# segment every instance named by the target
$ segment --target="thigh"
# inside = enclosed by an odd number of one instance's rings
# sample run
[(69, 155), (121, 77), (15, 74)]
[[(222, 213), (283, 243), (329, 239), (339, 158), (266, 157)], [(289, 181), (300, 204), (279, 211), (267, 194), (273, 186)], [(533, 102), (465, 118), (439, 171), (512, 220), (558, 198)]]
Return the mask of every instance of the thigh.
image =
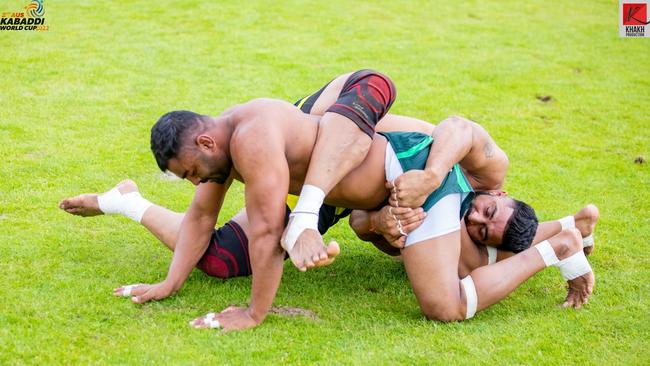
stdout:
[(330, 106), (331, 106), (336, 102), (340, 95), (346, 82), (352, 73), (347, 73), (337, 77), (329, 83), (315, 101), (309, 113), (309, 114), (322, 116)]
[(402, 250), (402, 256), (409, 279), (413, 288), (414, 293), (424, 314), (439, 313), (448, 309), (457, 310), (461, 302), (461, 298), (458, 273), (458, 267), (460, 252), (460, 230), (456, 231), (411, 245)]

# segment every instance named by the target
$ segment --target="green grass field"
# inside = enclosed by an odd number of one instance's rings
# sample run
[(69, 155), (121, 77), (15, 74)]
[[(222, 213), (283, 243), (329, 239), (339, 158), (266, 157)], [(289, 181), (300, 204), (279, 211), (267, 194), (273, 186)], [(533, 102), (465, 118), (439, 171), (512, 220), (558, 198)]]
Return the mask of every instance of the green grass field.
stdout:
[[(416, 1), (237, 2), (181, 1), (170, 3), (143, 1), (46, 1), (47, 32), (0, 32), (0, 364), (472, 364), (650, 364), (650, 274), (649, 165), (634, 162), (639, 155), (650, 159), (650, 40), (618, 38), (618, 1), (466, 1), (461, 3)], [(195, 271), (177, 297), (141, 306), (111, 295), (114, 286), (163, 280), (172, 255), (141, 227), (122, 217), (77, 218), (58, 210), (59, 199), (84, 192), (103, 191), (126, 177), (136, 180), (146, 198), (176, 210), (186, 210), (194, 190), (189, 182), (164, 180), (149, 150), (149, 128), (163, 112), (180, 108), (215, 115), (227, 107), (260, 96), (293, 101), (317, 89), (336, 75), (368, 66), (389, 74), (397, 84), (399, 96), (392, 111), (436, 122), (456, 113), (482, 123), (509, 155), (511, 165), (506, 191), (533, 204), (542, 220), (559, 218), (593, 202), (601, 209), (601, 219), (596, 231), (597, 248), (591, 259), (598, 282), (589, 306), (579, 311), (560, 309), (566, 287), (555, 268), (538, 274), (505, 300), (464, 323), (446, 324), (426, 321), (421, 315), (402, 266), (356, 238), (344, 222), (326, 235), (342, 243), (342, 254), (333, 266), (302, 274), (288, 263), (275, 305), (307, 308), (318, 318), (270, 315), (260, 328), (238, 333), (192, 330), (186, 323), (195, 317), (249, 300), (250, 278), (221, 281)], [(234, 185), (218, 222), (223, 223), (243, 206), (243, 186)], [(0, 12), (22, 10), (28, 0), (2, 0)], [(547, 103), (536, 98), (551, 95)]]

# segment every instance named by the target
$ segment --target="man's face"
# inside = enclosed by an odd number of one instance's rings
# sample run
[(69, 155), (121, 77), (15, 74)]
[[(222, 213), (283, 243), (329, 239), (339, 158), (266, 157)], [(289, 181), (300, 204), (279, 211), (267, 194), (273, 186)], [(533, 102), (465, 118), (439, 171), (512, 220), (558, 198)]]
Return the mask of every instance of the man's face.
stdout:
[(512, 200), (502, 193), (490, 194), (485, 194), (481, 193), (476, 196), (464, 218), (468, 233), (473, 241), (484, 245), (499, 246), (502, 242), (506, 224), (515, 210), (511, 206)]
[(170, 159), (168, 165), (169, 171), (183, 179), (188, 179), (196, 186), (200, 183), (213, 182), (221, 184), (225, 183), (231, 171), (231, 163), (227, 157), (220, 151), (214, 151), (197, 148), (183, 148), (177, 157)]

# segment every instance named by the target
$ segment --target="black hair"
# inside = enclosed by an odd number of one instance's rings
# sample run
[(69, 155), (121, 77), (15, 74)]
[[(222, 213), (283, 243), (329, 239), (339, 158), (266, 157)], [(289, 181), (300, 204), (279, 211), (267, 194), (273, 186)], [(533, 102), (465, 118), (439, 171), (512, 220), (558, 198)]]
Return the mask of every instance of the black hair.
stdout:
[(514, 203), (514, 211), (511, 217), (505, 225), (503, 240), (499, 249), (518, 253), (530, 247), (536, 232), (538, 225), (538, 220), (532, 207), (524, 202), (513, 199)]
[(151, 138), (150, 142), (152, 151), (159, 167), (163, 172), (168, 170), (169, 160), (177, 156), (182, 145), (181, 140), (196, 126), (198, 126), (200, 121), (203, 116), (190, 111), (172, 111), (161, 116), (151, 129)]

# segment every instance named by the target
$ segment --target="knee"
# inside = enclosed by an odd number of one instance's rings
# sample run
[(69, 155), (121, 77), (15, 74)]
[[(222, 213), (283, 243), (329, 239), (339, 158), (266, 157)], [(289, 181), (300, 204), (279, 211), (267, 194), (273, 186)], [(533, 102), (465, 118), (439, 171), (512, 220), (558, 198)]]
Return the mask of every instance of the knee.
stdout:
[(429, 320), (433, 320), (437, 321), (446, 322), (461, 321), (465, 319), (465, 315), (461, 308), (460, 303), (451, 301), (447, 302), (438, 302), (432, 303), (424, 303), (420, 305), (423, 315)]
[(557, 254), (561, 256), (569, 254), (582, 249), (582, 238), (581, 234), (579, 230), (575, 228), (571, 228), (564, 230), (558, 234), (558, 238), (560, 242), (560, 247)]
[(360, 240), (368, 241), (368, 237), (372, 234), (368, 232), (367, 225), (367, 220), (369, 220), (368, 213), (364, 211), (358, 210), (353, 210), (349, 217), (349, 224), (352, 229)]

